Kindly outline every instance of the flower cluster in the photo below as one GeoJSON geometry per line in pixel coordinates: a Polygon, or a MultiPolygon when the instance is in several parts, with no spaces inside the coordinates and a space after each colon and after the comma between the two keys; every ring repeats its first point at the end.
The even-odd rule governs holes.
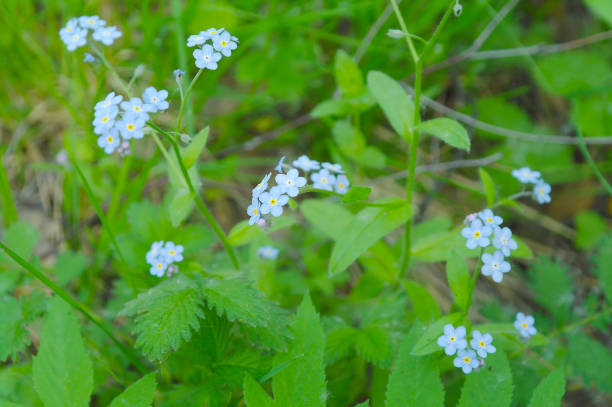
{"type": "Polygon", "coordinates": [[[350,186],[350,183],[345,175],[341,165],[327,162],[319,163],[318,161],[312,160],[305,155],[301,155],[297,160],[293,161],[293,166],[297,167],[306,172],[317,170],[320,170],[310,175],[314,188],[338,192],[336,193],[345,194],[350,186]]]}
{"type": "Polygon", "coordinates": [[[143,130],[146,122],[149,118],[149,114],[168,109],[169,104],[166,100],[169,91],[163,90],[158,91],[153,87],[149,87],[142,93],[142,98],[134,97],[129,100],[123,101],[123,96],[111,92],[101,101],[96,104],[93,123],[94,133],[99,135],[97,143],[107,154],[111,154],[121,143],[121,138],[126,141],[132,139],[141,139],[144,135],[143,130]]]}
{"type": "Polygon", "coordinates": [[[536,328],[533,326],[535,321],[532,315],[526,315],[521,312],[517,312],[516,319],[514,323],[514,327],[518,330],[520,335],[528,340],[533,334],[534,336],[537,332],[536,328]]]}
{"type": "Polygon", "coordinates": [[[486,276],[491,276],[494,282],[500,283],[503,279],[503,274],[509,272],[511,268],[510,264],[504,258],[510,256],[511,250],[516,250],[518,246],[516,242],[512,237],[512,231],[507,227],[501,227],[503,220],[500,216],[496,216],[490,209],[486,209],[476,214],[467,215],[466,220],[467,226],[461,232],[466,239],[466,246],[470,249],[474,249],[478,247],[484,248],[488,247],[491,243],[496,250],[492,253],[483,253],[481,259],[483,263],[481,270],[482,274],[486,276]]]}
{"type": "Polygon", "coordinates": [[[177,271],[177,266],[173,264],[183,261],[183,254],[184,249],[182,245],[177,245],[172,242],[157,241],[152,244],[150,249],[146,255],[146,261],[150,266],[150,274],[161,278],[167,270],[169,276],[177,271]]]}
{"type": "Polygon", "coordinates": [[[105,45],[111,45],[115,39],[121,37],[122,33],[114,26],[107,26],[105,21],[94,15],[95,16],[84,16],[70,19],[64,27],[59,32],[61,40],[66,44],[68,51],[71,52],[87,43],[87,35],[90,29],[93,33],[92,36],[93,40],[100,42],[105,45]]]}
{"type": "Polygon", "coordinates": [[[551,186],[542,179],[539,171],[533,171],[529,167],[524,167],[512,171],[512,175],[524,185],[533,184],[534,186],[532,193],[532,198],[540,204],[549,203],[551,200],[550,194],[551,190],[551,186]]]}
{"type": "Polygon", "coordinates": [[[273,260],[277,258],[279,253],[279,249],[271,246],[263,246],[258,249],[257,254],[260,257],[264,259],[273,260]]]}
{"type": "Polygon", "coordinates": [[[472,338],[469,344],[472,349],[468,348],[468,343],[466,339],[466,327],[460,326],[455,329],[451,323],[444,326],[444,334],[437,339],[437,344],[444,348],[445,353],[450,356],[457,354],[457,356],[453,361],[454,367],[461,368],[466,375],[483,363],[488,354],[496,352],[496,348],[492,345],[492,336],[487,333],[483,335],[480,331],[476,330],[472,331],[472,338]],[[482,359],[480,360],[475,356],[477,355],[482,359]]]}
{"type": "Polygon", "coordinates": [[[239,42],[238,38],[232,35],[223,28],[218,29],[214,28],[209,28],[208,30],[202,31],[195,35],[190,35],[187,40],[187,47],[198,47],[192,52],[195,59],[195,64],[198,68],[203,69],[216,70],[218,66],[217,63],[223,56],[227,57],[231,56],[232,51],[236,49],[239,42]],[[212,45],[206,43],[210,40],[212,45]]]}

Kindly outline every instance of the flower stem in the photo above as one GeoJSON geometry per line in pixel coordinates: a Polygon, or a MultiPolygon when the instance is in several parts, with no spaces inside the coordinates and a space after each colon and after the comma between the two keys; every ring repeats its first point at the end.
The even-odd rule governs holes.
{"type": "Polygon", "coordinates": [[[195,204],[206,219],[217,235],[234,266],[238,271],[239,267],[237,258],[225,234],[220,226],[197,192],[196,192],[182,159],[178,145],[174,138],[152,122],[147,122],[147,125],[164,137],[172,144],[179,166],[188,188],[193,195],[195,204]]]}
{"type": "Polygon", "coordinates": [[[97,326],[104,331],[107,336],[114,342],[142,374],[148,373],[145,366],[134,353],[132,349],[120,342],[117,337],[113,334],[111,329],[105,321],[95,314],[87,309],[83,304],[72,298],[72,296],[44,274],[8,247],[2,242],[0,242],[0,248],[11,258],[23,268],[64,300],[74,308],[80,312],[88,319],[97,326]]]}
{"type": "Polygon", "coordinates": [[[192,89],[197,80],[203,71],[203,69],[200,69],[192,80],[184,95],[184,97],[182,97],[181,104],[178,117],[175,131],[178,132],[180,131],[182,118],[185,106],[192,89]]]}
{"type": "Polygon", "coordinates": [[[481,248],[478,258],[476,267],[474,271],[470,280],[470,283],[468,291],[468,300],[462,317],[463,319],[467,318],[470,309],[473,302],[473,294],[476,282],[480,272],[481,259],[485,248],[481,248]]]}
{"type": "Polygon", "coordinates": [[[609,195],[612,195],[612,187],[605,178],[597,166],[584,142],[584,138],[580,129],[578,129],[577,133],[579,140],[578,145],[581,151],[589,165],[598,179],[609,195]]]}
{"type": "Polygon", "coordinates": [[[90,47],[94,52],[99,57],[103,64],[113,75],[128,97],[131,98],[131,95],[129,87],[123,80],[118,73],[105,57],[102,51],[98,47],[93,44],[93,42],[89,42],[90,47]]]}

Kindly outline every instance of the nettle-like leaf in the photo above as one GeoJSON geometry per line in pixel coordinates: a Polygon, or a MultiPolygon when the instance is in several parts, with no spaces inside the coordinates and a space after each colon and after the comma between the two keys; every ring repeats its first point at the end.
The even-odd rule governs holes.
{"type": "Polygon", "coordinates": [[[595,266],[593,272],[598,278],[602,289],[609,304],[612,304],[612,234],[609,234],[602,242],[596,254],[593,259],[594,265],[595,266]]]}
{"type": "Polygon", "coordinates": [[[132,330],[137,335],[136,346],[142,349],[143,353],[151,360],[162,358],[167,352],[178,349],[182,342],[190,340],[193,332],[198,330],[200,326],[199,319],[204,318],[203,303],[197,284],[188,278],[180,274],[172,278],[164,281],[146,292],[141,294],[135,299],[127,303],[119,315],[134,317],[134,326],[132,330]]]}
{"type": "Polygon", "coordinates": [[[557,322],[561,323],[566,320],[572,303],[574,298],[572,281],[567,267],[558,262],[553,262],[549,259],[545,258],[541,258],[532,264],[529,270],[530,286],[537,302],[551,312],[557,322]]]}
{"type": "Polygon", "coordinates": [[[244,383],[243,387],[244,391],[244,397],[247,407],[274,407],[274,401],[257,382],[251,376],[247,374],[244,379],[244,383]]]}
{"type": "Polygon", "coordinates": [[[291,337],[291,333],[289,327],[290,320],[287,311],[268,301],[267,308],[268,321],[266,326],[260,326],[242,325],[242,328],[251,342],[265,349],[270,349],[285,352],[287,349],[287,342],[291,337]]]}
{"type": "Polygon", "coordinates": [[[561,407],[561,401],[565,392],[565,381],[564,368],[558,368],[543,379],[536,388],[529,403],[528,407],[561,407]]]}
{"type": "Polygon", "coordinates": [[[419,322],[415,322],[409,333],[402,340],[399,351],[389,378],[386,395],[386,407],[418,407],[422,406],[435,407],[444,405],[444,392],[441,381],[436,355],[416,356],[411,354],[412,348],[423,334],[425,330],[419,322]]]}
{"type": "Polygon", "coordinates": [[[509,364],[506,355],[502,350],[498,349],[496,353],[487,356],[484,367],[467,375],[465,382],[462,389],[458,407],[509,407],[512,401],[513,383],[509,364]]]}
{"type": "Polygon", "coordinates": [[[155,381],[156,372],[148,374],[132,384],[116,397],[112,401],[109,407],[148,407],[152,404],[156,386],[156,379],[155,381]]]}
{"type": "Polygon", "coordinates": [[[7,297],[0,302],[0,325],[2,328],[2,333],[0,336],[0,360],[4,362],[10,357],[15,360],[18,357],[19,353],[23,352],[30,343],[27,333],[23,326],[24,321],[22,314],[22,301],[16,299],[12,297],[7,297]]]}
{"type": "Polygon", "coordinates": [[[570,337],[567,354],[568,361],[567,362],[570,369],[570,374],[581,377],[586,386],[589,387],[594,383],[597,388],[603,392],[612,392],[612,375],[609,374],[612,370],[612,355],[609,349],[603,345],[598,341],[593,339],[581,332],[578,332],[570,337]]]}
{"type": "Polygon", "coordinates": [[[401,282],[410,298],[415,316],[423,323],[429,323],[438,319],[441,317],[441,311],[435,299],[424,286],[410,280],[406,280],[401,282]]]}
{"type": "Polygon", "coordinates": [[[399,83],[384,73],[377,71],[370,71],[367,76],[367,85],[370,92],[385,114],[395,132],[410,142],[412,129],[414,122],[414,104],[413,100],[402,87],[399,83]]]}
{"type": "Polygon", "coordinates": [[[390,337],[387,331],[381,327],[374,325],[370,325],[358,330],[355,339],[355,348],[358,354],[365,360],[381,367],[387,367],[390,365],[393,349],[390,337]]]}
{"type": "Polygon", "coordinates": [[[319,317],[312,303],[308,293],[297,311],[291,326],[294,339],[289,348],[289,352],[285,354],[278,354],[275,360],[275,366],[287,362],[287,366],[276,375],[273,380],[273,388],[276,407],[324,407],[327,395],[324,365],[324,358],[325,340],[319,317]]]}
{"type": "Polygon", "coordinates": [[[91,361],[85,350],[76,315],[72,308],[59,297],[55,296],[50,302],[49,310],[45,322],[37,355],[34,357],[33,368],[34,387],[46,407],[83,407],[88,406],[93,387],[93,370],[91,361]]]}

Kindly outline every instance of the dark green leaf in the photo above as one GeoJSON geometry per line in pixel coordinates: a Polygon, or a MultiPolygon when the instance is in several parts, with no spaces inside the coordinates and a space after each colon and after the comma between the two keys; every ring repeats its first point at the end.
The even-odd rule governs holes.
{"type": "Polygon", "coordinates": [[[467,375],[462,391],[458,407],[509,407],[512,401],[513,386],[511,373],[507,358],[504,352],[498,349],[496,353],[488,355],[484,367],[467,375]]]}
{"type": "Polygon", "coordinates": [[[114,398],[109,407],[149,407],[152,403],[156,387],[155,372],[148,374],[137,381],[124,390],[121,394],[114,398]]]}
{"type": "Polygon", "coordinates": [[[207,126],[198,132],[189,145],[182,149],[182,153],[181,153],[184,165],[185,165],[186,169],[190,169],[196,163],[204,148],[206,144],[211,127],[207,126]]]}
{"type": "Polygon", "coordinates": [[[558,368],[543,379],[536,388],[529,403],[528,407],[561,407],[561,401],[565,392],[565,381],[564,368],[558,368]]]}

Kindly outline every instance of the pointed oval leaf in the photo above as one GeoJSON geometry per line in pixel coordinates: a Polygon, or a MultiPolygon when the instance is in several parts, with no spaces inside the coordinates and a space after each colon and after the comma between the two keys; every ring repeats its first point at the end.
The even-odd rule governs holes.
{"type": "Polygon", "coordinates": [[[414,104],[411,96],[409,96],[399,83],[384,73],[377,71],[370,71],[367,76],[367,84],[371,94],[382,109],[394,130],[399,135],[409,141],[411,137],[411,133],[414,121],[414,104]]]}
{"type": "Polygon", "coordinates": [[[438,138],[448,144],[454,147],[468,151],[470,150],[470,139],[468,134],[464,127],[457,121],[449,118],[436,118],[434,119],[423,122],[418,126],[421,131],[428,133],[438,138]]]}
{"type": "Polygon", "coordinates": [[[150,407],[153,401],[156,385],[156,379],[155,381],[156,371],[148,374],[132,384],[116,397],[112,401],[109,407],[150,407]]]}

